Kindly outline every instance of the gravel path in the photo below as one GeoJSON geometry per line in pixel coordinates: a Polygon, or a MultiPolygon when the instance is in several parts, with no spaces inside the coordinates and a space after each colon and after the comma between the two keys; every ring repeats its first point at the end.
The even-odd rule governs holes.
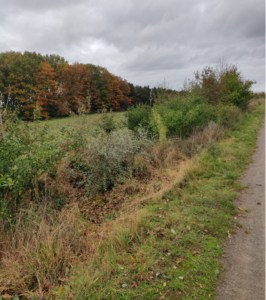
{"type": "Polygon", "coordinates": [[[216,289],[217,296],[216,299],[223,300],[264,300],[265,298],[265,122],[260,130],[257,142],[258,147],[253,156],[253,163],[249,165],[242,181],[243,185],[250,185],[242,191],[240,196],[235,202],[236,206],[245,209],[250,209],[246,218],[239,217],[238,220],[244,226],[229,238],[224,248],[224,254],[222,258],[222,264],[227,269],[223,273],[216,289]]]}

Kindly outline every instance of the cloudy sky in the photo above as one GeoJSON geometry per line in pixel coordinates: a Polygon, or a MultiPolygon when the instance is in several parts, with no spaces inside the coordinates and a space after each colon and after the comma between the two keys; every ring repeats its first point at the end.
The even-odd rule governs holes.
{"type": "Polygon", "coordinates": [[[237,65],[246,79],[256,80],[257,84],[253,86],[254,91],[265,91],[265,0],[123,0],[0,0],[0,52],[11,51],[33,51],[45,54],[58,54],[71,63],[78,62],[91,63],[105,67],[112,73],[120,76],[135,84],[155,86],[164,80],[174,89],[182,89],[184,78],[193,78],[193,72],[201,69],[207,65],[215,66],[221,58],[237,65]]]}

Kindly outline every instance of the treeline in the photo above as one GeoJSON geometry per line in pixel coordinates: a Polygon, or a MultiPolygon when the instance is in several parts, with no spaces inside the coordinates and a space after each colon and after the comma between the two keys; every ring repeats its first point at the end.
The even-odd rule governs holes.
{"type": "Polygon", "coordinates": [[[131,91],[130,98],[131,96],[133,100],[132,102],[134,106],[141,104],[153,105],[155,100],[159,98],[160,97],[168,97],[176,95],[181,96],[186,96],[187,92],[185,91],[181,91],[179,92],[168,87],[166,86],[165,81],[161,83],[160,84],[159,82],[157,87],[151,88],[148,86],[143,86],[143,87],[138,85],[134,86],[131,82],[129,84],[131,91]]]}
{"type": "Polygon", "coordinates": [[[177,92],[165,87],[150,88],[149,86],[135,86],[124,79],[111,73],[105,68],[91,64],[85,64],[79,63],[69,64],[64,58],[57,55],[43,55],[32,52],[24,52],[24,53],[9,51],[11,52],[0,53],[0,106],[7,105],[12,109],[17,109],[19,117],[23,119],[33,119],[35,110],[38,106],[41,118],[58,117],[67,116],[71,112],[78,113],[81,105],[92,112],[96,112],[100,109],[119,111],[127,110],[129,106],[136,105],[140,103],[150,104],[154,104],[154,99],[163,93],[172,94],[177,92]]]}
{"type": "Polygon", "coordinates": [[[78,113],[80,103],[91,107],[91,111],[96,111],[104,108],[116,111],[123,110],[132,105],[133,98],[129,96],[131,92],[130,88],[126,80],[112,74],[102,67],[91,64],[87,64],[75,63],[71,65],[62,57],[55,55],[43,55],[32,52],[26,52],[23,54],[19,52],[6,52],[0,54],[0,79],[1,105],[8,103],[8,107],[17,109],[20,117],[31,119],[35,108],[40,106],[40,113],[42,118],[66,116],[71,111],[78,113]]]}

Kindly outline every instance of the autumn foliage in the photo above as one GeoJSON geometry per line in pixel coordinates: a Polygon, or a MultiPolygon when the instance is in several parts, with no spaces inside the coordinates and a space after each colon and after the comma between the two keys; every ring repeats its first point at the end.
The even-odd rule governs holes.
{"type": "Polygon", "coordinates": [[[8,107],[12,108],[16,108],[19,112],[20,117],[27,119],[33,119],[34,111],[38,105],[40,108],[40,116],[44,118],[65,116],[70,114],[70,112],[78,113],[80,104],[83,104],[87,109],[90,104],[91,111],[95,112],[100,109],[104,109],[116,111],[126,110],[133,102],[130,86],[127,81],[111,73],[105,68],[91,64],[75,63],[71,65],[63,58],[57,55],[44,55],[28,52],[10,52],[0,53],[0,93],[2,96],[3,105],[6,103],[9,95],[8,107]]]}

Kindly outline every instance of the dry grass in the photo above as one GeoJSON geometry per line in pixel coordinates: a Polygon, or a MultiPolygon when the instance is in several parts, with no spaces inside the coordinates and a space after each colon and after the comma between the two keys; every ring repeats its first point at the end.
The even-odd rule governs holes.
{"type": "Polygon", "coordinates": [[[169,140],[166,144],[162,145],[158,143],[153,149],[154,163],[157,169],[158,168],[164,168],[176,166],[179,162],[180,161],[180,157],[178,156],[178,152],[175,144],[170,141],[169,140]]]}
{"type": "Polygon", "coordinates": [[[57,175],[55,179],[54,184],[56,187],[58,193],[62,196],[67,197],[72,193],[74,192],[74,188],[69,184],[70,171],[69,168],[70,160],[71,156],[69,155],[64,158],[64,159],[59,165],[57,168],[57,175]]]}
{"type": "Polygon", "coordinates": [[[168,182],[158,191],[154,191],[154,189],[149,189],[147,194],[143,197],[138,197],[134,199],[129,203],[125,203],[124,208],[125,210],[130,211],[134,208],[141,204],[141,205],[146,204],[150,201],[162,198],[164,194],[171,190],[177,185],[183,182],[184,179],[187,173],[191,168],[191,167],[197,163],[197,159],[193,159],[188,159],[180,163],[180,164],[176,169],[172,169],[173,173],[174,173],[172,176],[172,180],[168,182]]]}
{"type": "Polygon", "coordinates": [[[92,286],[96,278],[100,278],[102,282],[108,282],[117,266],[114,265],[114,258],[127,250],[131,242],[142,235],[141,231],[144,212],[135,211],[131,214],[124,215],[120,218],[108,222],[99,227],[82,220],[79,211],[76,206],[57,212],[46,207],[36,206],[20,212],[15,226],[11,231],[6,231],[4,222],[0,224],[0,293],[6,296],[13,295],[43,297],[49,295],[57,296],[52,290],[53,287],[59,287],[73,279],[72,275],[77,276],[81,274],[86,283],[92,286]],[[65,276],[68,271],[71,276],[65,276]]]}
{"type": "Polygon", "coordinates": [[[199,153],[205,148],[212,142],[219,140],[223,135],[224,133],[224,128],[219,125],[213,122],[211,122],[201,131],[195,131],[188,139],[182,140],[177,142],[177,146],[179,153],[179,154],[182,158],[182,156],[192,157],[197,154],[199,153]]]}
{"type": "Polygon", "coordinates": [[[46,207],[39,206],[30,208],[24,211],[21,211],[17,218],[15,227],[7,233],[4,229],[4,223],[1,224],[1,233],[0,237],[1,243],[1,250],[0,255],[1,259],[0,278],[1,284],[0,291],[15,294],[24,292],[28,290],[34,291],[40,296],[47,293],[50,287],[58,282],[59,278],[65,277],[66,268],[71,268],[72,264],[76,262],[76,258],[93,254],[96,246],[93,232],[89,230],[88,226],[85,222],[81,221],[78,210],[74,207],[70,209],[65,209],[60,212],[51,211],[46,207]]]}
{"type": "MultiPolygon", "coordinates": [[[[113,289],[115,289],[117,282],[121,281],[121,280],[124,275],[119,276],[117,273],[121,272],[121,267],[125,262],[126,259],[128,264],[134,265],[136,262],[133,256],[129,252],[133,243],[141,243],[141,241],[145,239],[146,234],[143,230],[146,225],[144,222],[145,210],[140,211],[135,211],[130,214],[124,215],[120,218],[109,222],[101,226],[101,231],[99,234],[102,238],[98,246],[97,251],[94,256],[86,262],[78,265],[73,274],[69,279],[72,287],[75,292],[75,299],[83,299],[87,296],[83,294],[89,295],[97,289],[103,293],[103,295],[98,295],[98,299],[104,298],[104,293],[106,287],[112,280],[113,289]]],[[[68,299],[69,295],[67,290],[65,290],[63,299],[68,299]]]]}
{"type": "Polygon", "coordinates": [[[260,106],[264,101],[265,103],[265,98],[260,98],[258,99],[251,99],[249,102],[248,107],[249,111],[255,111],[259,105],[260,106]]]}
{"type": "MultiPolygon", "coordinates": [[[[98,228],[94,227],[88,228],[80,219],[77,212],[74,208],[69,211],[63,211],[55,215],[52,219],[49,212],[44,208],[43,211],[38,211],[40,219],[32,221],[28,223],[22,222],[22,219],[18,220],[18,224],[11,234],[3,237],[1,253],[1,265],[0,278],[1,286],[0,291],[5,295],[17,295],[29,297],[33,295],[39,297],[43,297],[49,295],[55,297],[59,294],[51,289],[56,286],[63,294],[65,292],[64,288],[60,289],[65,284],[73,280],[73,285],[80,285],[81,291],[85,280],[87,289],[94,288],[94,284],[99,278],[102,283],[107,283],[112,277],[118,266],[115,262],[117,257],[126,253],[131,243],[143,235],[141,229],[144,225],[142,221],[145,213],[137,211],[131,214],[107,223],[98,228]],[[82,277],[82,281],[75,281],[73,276],[82,277]],[[69,276],[66,275],[66,270],[69,270],[69,276]]],[[[30,214],[29,210],[26,214],[30,214]]]]}

